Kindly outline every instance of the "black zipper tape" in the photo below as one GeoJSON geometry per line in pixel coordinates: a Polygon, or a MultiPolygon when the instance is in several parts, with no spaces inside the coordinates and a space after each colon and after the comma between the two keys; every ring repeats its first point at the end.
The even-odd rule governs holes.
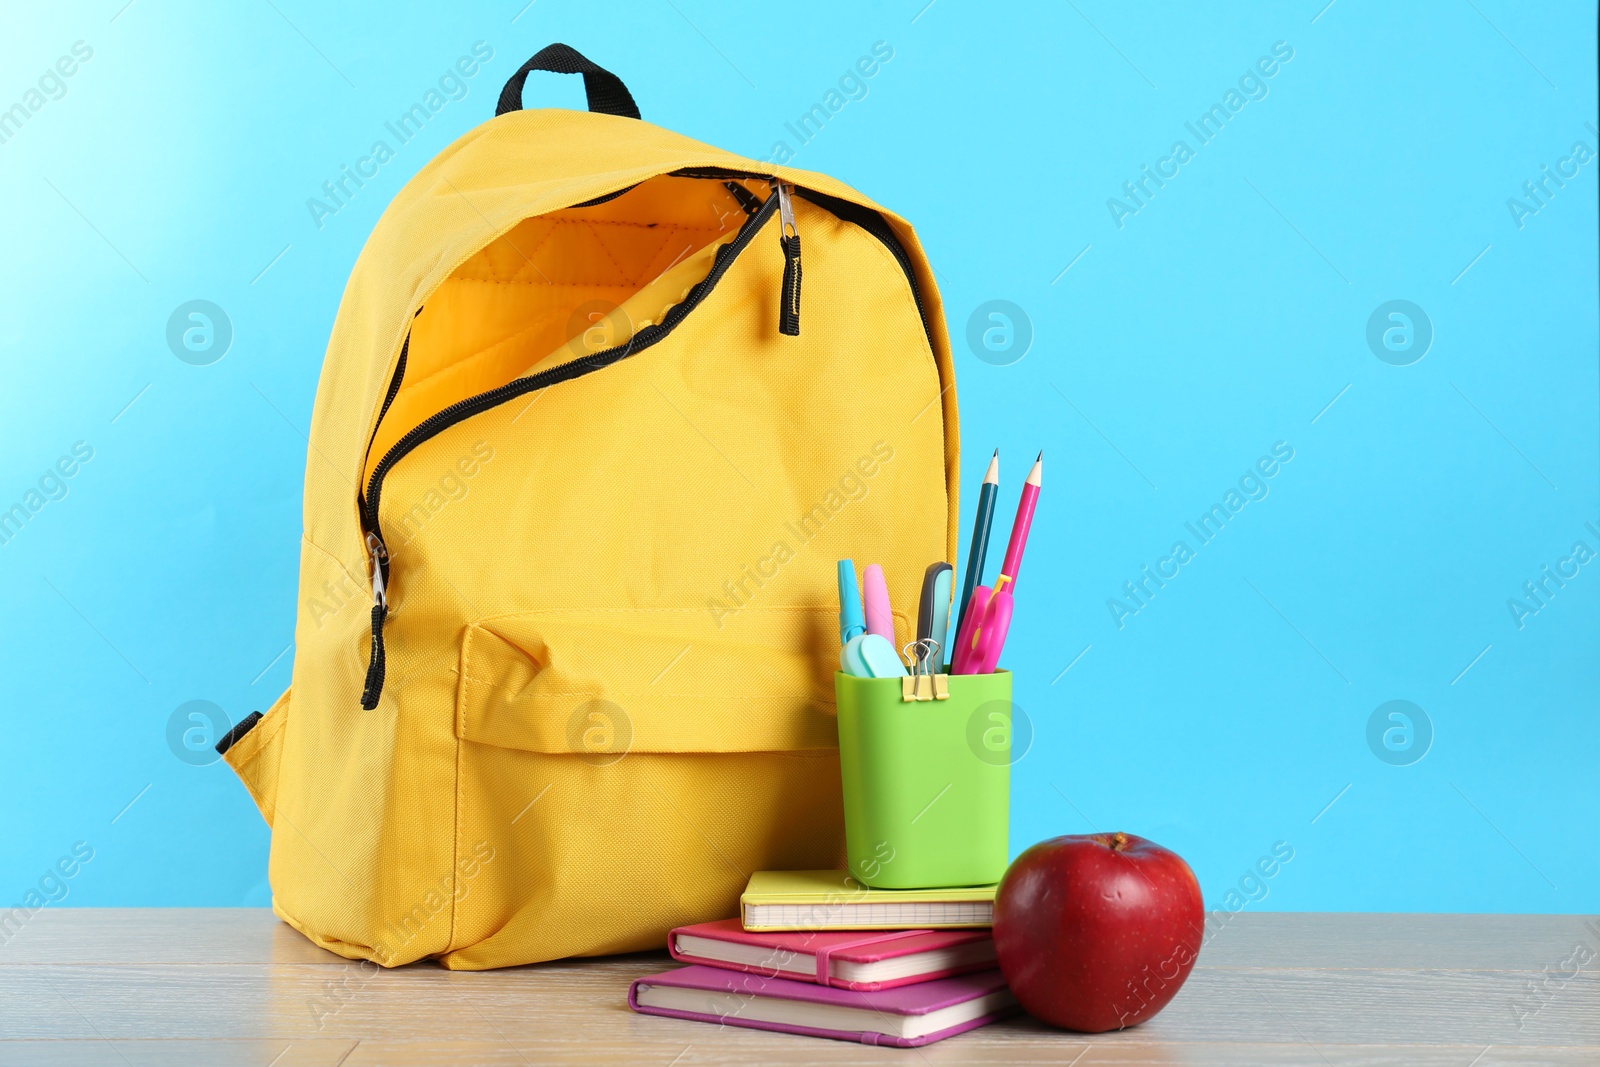
{"type": "MultiPolygon", "coordinates": [[[[717,250],[707,276],[693,286],[683,301],[670,308],[660,323],[646,326],[622,345],[572,360],[450,405],[406,432],[385,454],[374,467],[361,502],[365,529],[383,545],[380,512],[382,485],[389,470],[410,451],[459,422],[522,395],[590,374],[646,349],[667,337],[712,291],[734,261],[776,211],[777,199],[774,195],[747,219],[734,239],[717,250]]],[[[382,629],[387,613],[386,603],[380,602],[372,608],[372,638],[361,706],[369,711],[376,707],[383,689],[386,657],[382,629]]],[[[381,569],[385,586],[389,575],[389,559],[386,552],[372,563],[381,569]]]]}
{"type": "Polygon", "coordinates": [[[854,224],[871,234],[884,244],[902,268],[927,335],[930,351],[936,352],[932,329],[920,287],[917,281],[910,257],[887,222],[879,212],[844,199],[797,187],[796,195],[828,211],[843,220],[854,224]]]}
{"type": "MultiPolygon", "coordinates": [[[[372,446],[376,440],[379,427],[397,395],[402,383],[408,358],[409,344],[411,334],[408,329],[397,364],[389,385],[363,459],[363,470],[370,455],[372,446]]],[[[365,507],[364,493],[358,488],[358,507],[364,511],[365,507]]],[[[416,314],[420,315],[421,307],[416,314]]]]}
{"type": "Polygon", "coordinates": [[[753,215],[762,206],[762,200],[738,182],[731,180],[724,180],[723,184],[728,191],[739,203],[746,215],[753,215]]]}
{"type": "Polygon", "coordinates": [[[683,301],[673,306],[658,324],[648,325],[622,345],[578,358],[458,402],[429,417],[402,436],[379,461],[368,481],[365,504],[366,530],[383,540],[379,512],[383,479],[396,462],[425,441],[465,419],[527,393],[590,374],[656,344],[670,334],[685,317],[709,295],[738,254],[743,251],[776,208],[776,198],[769,198],[760,210],[747,220],[734,240],[718,249],[708,275],[691,288],[683,301]]]}

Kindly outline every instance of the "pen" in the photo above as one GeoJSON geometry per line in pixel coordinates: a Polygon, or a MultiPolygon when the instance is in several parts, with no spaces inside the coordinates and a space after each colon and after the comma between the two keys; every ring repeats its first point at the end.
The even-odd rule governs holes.
{"type": "Polygon", "coordinates": [[[981,584],[999,484],[998,451],[996,447],[980,489],[967,569],[959,604],[956,632],[961,631],[975,589],[981,584]]]}

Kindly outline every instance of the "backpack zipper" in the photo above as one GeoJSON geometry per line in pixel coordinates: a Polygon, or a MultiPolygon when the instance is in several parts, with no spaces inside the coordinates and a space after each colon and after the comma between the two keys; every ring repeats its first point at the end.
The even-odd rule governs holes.
{"type": "MultiPolygon", "coordinates": [[[[383,628],[387,615],[386,590],[391,562],[378,515],[383,479],[396,462],[426,440],[461,421],[521,395],[594,372],[661,341],[710,293],[736,256],[743,251],[776,208],[780,213],[780,237],[785,257],[779,331],[791,335],[798,335],[800,276],[799,233],[794,229],[791,195],[797,195],[877,237],[901,266],[923,325],[931,351],[935,350],[932,328],[910,258],[880,213],[833,196],[795,187],[767,175],[710,167],[681,169],[672,175],[697,178],[766,180],[775,186],[775,194],[753,209],[739,197],[750,214],[736,237],[717,251],[710,273],[692,288],[684,301],[672,307],[658,324],[649,325],[624,344],[571,361],[453,404],[410,429],[392,446],[373,469],[364,493],[358,491],[358,507],[371,565],[373,594],[371,651],[360,705],[368,711],[376,708],[384,685],[386,669],[383,628]]],[[[378,419],[379,424],[398,392],[409,346],[409,332],[378,419]]],[[[626,190],[590,202],[603,202],[626,190]]]]}
{"type": "Polygon", "coordinates": [[[799,334],[800,291],[801,284],[800,238],[795,224],[791,200],[792,185],[774,181],[775,194],[779,204],[780,218],[780,242],[785,262],[782,276],[779,332],[794,337],[799,334]]]}
{"type": "Polygon", "coordinates": [[[932,327],[910,257],[882,215],[878,212],[846,200],[811,190],[800,188],[795,194],[843,220],[856,225],[878,239],[898,262],[905,276],[926,333],[931,353],[936,351],[932,327]]]}
{"type": "MultiPolygon", "coordinates": [[[[878,239],[898,262],[905,276],[927,336],[931,352],[936,350],[932,327],[910,257],[883,216],[877,211],[831,195],[799,187],[791,187],[794,194],[829,212],[842,220],[856,225],[878,239]]],[[[693,167],[671,172],[672,176],[721,179],[747,179],[774,182],[773,176],[721,167],[693,167]]]]}
{"type": "Polygon", "coordinates": [[[780,204],[774,195],[747,219],[734,239],[717,250],[709,274],[691,288],[685,299],[668,310],[660,323],[646,326],[622,345],[578,358],[458,402],[425,419],[403,435],[376,464],[360,501],[363,527],[371,565],[373,593],[372,642],[360,706],[369,711],[377,707],[383,689],[386,661],[382,628],[387,616],[386,587],[389,575],[390,560],[379,517],[383,480],[396,462],[425,441],[461,421],[524,394],[587,375],[656,344],[670,334],[683,319],[700,304],[722,278],[736,256],[746,248],[780,204]]]}
{"type": "MultiPolygon", "coordinates": [[[[408,329],[401,352],[378,416],[363,459],[363,470],[366,467],[381,424],[397,395],[403,381],[408,357],[410,334],[408,329]]],[[[364,511],[365,506],[364,493],[358,486],[358,509],[364,511]]],[[[420,307],[413,319],[422,312],[420,307]]]]}
{"type": "Polygon", "coordinates": [[[371,612],[371,645],[368,668],[364,681],[362,707],[367,710],[375,709],[383,687],[386,671],[386,658],[383,640],[383,627],[387,614],[386,585],[388,553],[385,545],[375,533],[367,532],[366,542],[371,560],[371,577],[373,601],[371,612]]]}

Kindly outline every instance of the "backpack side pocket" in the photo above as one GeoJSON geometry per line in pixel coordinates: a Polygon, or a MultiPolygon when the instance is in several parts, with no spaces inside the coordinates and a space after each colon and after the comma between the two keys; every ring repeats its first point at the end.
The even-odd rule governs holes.
{"type": "Polygon", "coordinates": [[[276,804],[283,736],[289,710],[290,691],[286,689],[273,705],[240,736],[235,737],[232,731],[224,741],[228,743],[222,752],[223,758],[239,777],[268,825],[272,826],[276,804]]]}

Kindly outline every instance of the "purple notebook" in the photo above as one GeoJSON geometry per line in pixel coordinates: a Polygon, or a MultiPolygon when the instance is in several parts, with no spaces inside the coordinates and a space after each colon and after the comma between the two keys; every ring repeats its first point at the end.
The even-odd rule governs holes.
{"type": "Polygon", "coordinates": [[[629,990],[629,1007],[643,1013],[897,1047],[922,1046],[978,1027],[1019,1010],[998,969],[873,992],[850,990],[697,965],[637,979],[629,990]]]}

